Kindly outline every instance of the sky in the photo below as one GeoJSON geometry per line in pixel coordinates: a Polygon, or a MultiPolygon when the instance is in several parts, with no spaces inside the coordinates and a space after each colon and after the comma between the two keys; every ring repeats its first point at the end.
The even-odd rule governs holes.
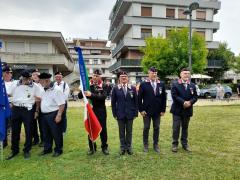
{"type": "MultiPolygon", "coordinates": [[[[110,21],[109,20],[109,15],[116,0],[0,0],[0,29],[12,29],[33,30],[56,31],[61,31],[65,39],[74,38],[90,38],[88,37],[103,39],[108,39],[108,34],[110,21]]],[[[240,37],[239,33],[240,25],[239,11],[240,7],[240,0],[221,0],[221,8],[216,16],[214,16],[214,20],[220,22],[220,29],[214,35],[214,41],[228,42],[228,47],[237,55],[240,55],[240,37]]]]}

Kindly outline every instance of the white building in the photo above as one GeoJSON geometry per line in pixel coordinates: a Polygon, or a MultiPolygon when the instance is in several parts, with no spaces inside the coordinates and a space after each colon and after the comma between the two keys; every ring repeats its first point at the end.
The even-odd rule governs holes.
{"type": "Polygon", "coordinates": [[[65,75],[66,75],[73,71],[74,63],[70,55],[61,32],[42,31],[20,30],[14,30],[0,29],[0,40],[3,44],[0,54],[1,59],[12,67],[14,73],[14,77],[17,78],[19,77],[20,73],[23,69],[33,69],[37,68],[41,71],[48,72],[53,74],[57,71],[61,71],[65,75]]]}

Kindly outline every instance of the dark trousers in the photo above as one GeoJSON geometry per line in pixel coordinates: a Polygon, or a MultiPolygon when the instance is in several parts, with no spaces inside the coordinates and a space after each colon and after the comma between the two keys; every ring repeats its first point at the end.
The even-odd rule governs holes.
{"type": "MultiPolygon", "coordinates": [[[[106,149],[108,148],[107,139],[108,139],[107,132],[107,130],[106,117],[107,119],[106,110],[105,108],[96,108],[98,109],[93,109],[94,112],[97,117],[102,128],[102,130],[100,134],[101,142],[101,147],[102,149],[106,149]]],[[[91,141],[89,137],[88,138],[89,146],[90,150],[95,150],[96,152],[97,145],[96,147],[96,143],[94,143],[91,141]]]]}
{"type": "Polygon", "coordinates": [[[32,142],[31,125],[32,125],[33,115],[32,110],[27,110],[29,109],[14,106],[12,109],[12,146],[11,148],[14,153],[18,153],[19,151],[19,145],[22,122],[24,124],[25,134],[25,142],[23,151],[25,152],[29,152],[31,150],[32,142]]]}
{"type": "Polygon", "coordinates": [[[32,125],[32,134],[34,142],[39,142],[39,133],[40,135],[40,139],[42,143],[43,141],[43,133],[42,126],[41,117],[41,113],[39,113],[39,117],[38,118],[33,120],[32,125]],[[38,134],[38,130],[39,128],[39,132],[38,134]]]}
{"type": "Polygon", "coordinates": [[[60,123],[62,127],[62,131],[64,134],[67,130],[67,101],[65,104],[64,110],[62,114],[62,119],[60,123]]]}
{"type": "Polygon", "coordinates": [[[143,119],[144,126],[143,133],[143,143],[144,145],[148,145],[149,130],[150,128],[151,122],[151,118],[153,122],[153,143],[154,145],[158,145],[160,129],[160,116],[152,117],[150,117],[146,115],[143,119]]]}
{"type": "Polygon", "coordinates": [[[182,127],[181,140],[181,141],[182,146],[187,146],[188,144],[188,129],[190,118],[191,117],[179,116],[173,115],[173,127],[172,125],[173,132],[172,136],[173,140],[172,144],[174,145],[178,145],[178,141],[180,132],[180,127],[182,127]]]}
{"type": "Polygon", "coordinates": [[[3,141],[3,145],[4,147],[8,145],[8,130],[9,126],[8,128],[9,120],[9,118],[6,118],[5,121],[5,139],[3,141]]]}
{"type": "Polygon", "coordinates": [[[44,144],[44,151],[52,151],[53,139],[55,143],[55,146],[54,151],[60,153],[62,153],[63,149],[63,139],[62,128],[61,124],[57,124],[55,121],[55,118],[58,112],[59,111],[53,111],[55,112],[47,113],[42,113],[42,119],[44,144]]]}
{"type": "Polygon", "coordinates": [[[131,150],[132,148],[132,133],[133,119],[130,120],[125,118],[126,119],[122,119],[118,120],[119,131],[120,147],[120,148],[122,151],[127,150],[131,150]]]}

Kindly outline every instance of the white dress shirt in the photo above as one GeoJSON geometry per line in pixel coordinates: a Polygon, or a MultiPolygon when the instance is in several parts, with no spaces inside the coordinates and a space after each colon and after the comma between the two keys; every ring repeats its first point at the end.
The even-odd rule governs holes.
{"type": "Polygon", "coordinates": [[[65,97],[65,101],[68,101],[69,93],[70,93],[70,89],[67,83],[63,81],[61,81],[59,85],[57,81],[56,83],[55,81],[54,86],[56,86],[60,87],[61,91],[63,92],[65,97]],[[64,87],[64,82],[65,84],[65,90],[64,87]]]}
{"type": "Polygon", "coordinates": [[[53,112],[59,110],[59,106],[65,104],[65,97],[60,87],[56,86],[53,86],[45,91],[45,89],[42,93],[41,98],[41,112],[44,113],[48,113],[53,112]]]}
{"type": "Polygon", "coordinates": [[[14,106],[25,107],[29,110],[31,110],[35,102],[35,97],[40,98],[41,94],[41,91],[38,85],[35,83],[34,82],[30,85],[24,85],[19,82],[21,81],[17,81],[17,83],[13,83],[10,87],[9,90],[9,94],[12,98],[11,101],[14,106]]]}

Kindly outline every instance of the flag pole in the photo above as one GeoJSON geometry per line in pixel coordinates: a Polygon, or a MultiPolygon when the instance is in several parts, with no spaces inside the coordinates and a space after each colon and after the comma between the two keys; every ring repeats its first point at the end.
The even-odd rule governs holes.
{"type": "Polygon", "coordinates": [[[3,154],[3,141],[0,141],[0,147],[1,155],[0,153],[1,159],[0,157],[2,163],[3,161],[3,157],[4,159],[3,154]]]}

